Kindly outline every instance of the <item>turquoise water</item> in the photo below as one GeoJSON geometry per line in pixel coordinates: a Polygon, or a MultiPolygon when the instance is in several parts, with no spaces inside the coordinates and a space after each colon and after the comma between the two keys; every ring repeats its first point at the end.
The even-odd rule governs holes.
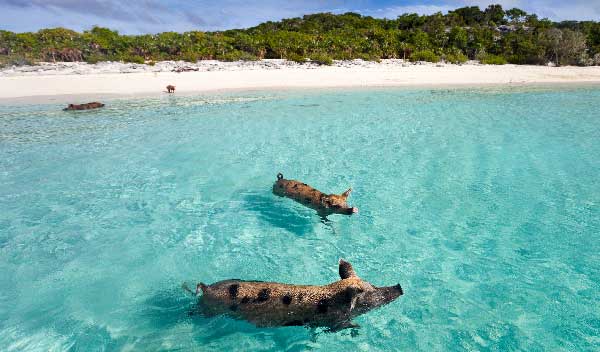
{"type": "Polygon", "coordinates": [[[265,92],[110,101],[104,110],[74,113],[60,112],[61,105],[0,106],[0,349],[9,351],[190,350],[298,351],[309,350],[431,351],[464,350],[590,351],[600,349],[600,88],[567,88],[356,90],[265,92]],[[356,337],[349,330],[333,334],[301,327],[261,328],[225,317],[208,319],[191,313],[195,301],[180,289],[181,283],[238,278],[321,285],[337,279],[337,259],[348,259],[362,278],[376,285],[402,284],[406,294],[389,305],[355,319],[361,326],[356,337]],[[314,211],[270,193],[279,171],[330,193],[354,187],[349,203],[361,209],[357,216],[331,216],[329,223],[322,223],[314,211]]]}

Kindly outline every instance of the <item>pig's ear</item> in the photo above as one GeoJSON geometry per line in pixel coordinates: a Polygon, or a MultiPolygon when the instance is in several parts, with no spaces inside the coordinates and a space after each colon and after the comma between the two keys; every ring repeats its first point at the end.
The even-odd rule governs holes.
{"type": "Polygon", "coordinates": [[[350,305],[349,310],[352,311],[355,307],[357,301],[360,295],[360,294],[365,291],[360,287],[354,286],[350,286],[346,288],[345,295],[346,301],[350,301],[350,305]]]}
{"type": "Polygon", "coordinates": [[[352,277],[357,277],[357,276],[351,264],[343,259],[339,259],[339,269],[338,267],[339,274],[341,279],[346,279],[352,277]]]}
{"type": "Polygon", "coordinates": [[[344,192],[343,192],[341,196],[345,198],[347,198],[350,194],[352,191],[352,190],[350,187],[349,189],[344,192]]]}

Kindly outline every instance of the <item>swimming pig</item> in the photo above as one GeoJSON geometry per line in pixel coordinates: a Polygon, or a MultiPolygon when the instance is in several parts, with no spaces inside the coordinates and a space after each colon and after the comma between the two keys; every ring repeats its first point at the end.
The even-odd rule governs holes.
{"type": "Polygon", "coordinates": [[[393,301],[404,293],[400,284],[387,287],[376,287],[358,277],[350,263],[339,259],[339,273],[341,280],[322,286],[295,285],[271,282],[227,280],[208,285],[201,283],[197,284],[196,295],[203,291],[198,303],[202,313],[207,316],[226,314],[235,318],[246,320],[260,327],[291,326],[327,327],[332,331],[358,326],[352,323],[353,318],[393,301]]]}
{"type": "Polygon", "coordinates": [[[89,102],[91,103],[79,104],[69,104],[68,107],[63,109],[64,111],[75,110],[86,110],[100,108],[105,106],[105,104],[98,102],[89,102]]]}
{"type": "Polygon", "coordinates": [[[277,180],[273,186],[273,193],[279,196],[284,196],[292,199],[306,206],[316,210],[320,215],[324,217],[331,214],[340,214],[351,215],[358,212],[358,208],[354,207],[349,207],[347,203],[347,199],[352,190],[351,188],[339,195],[335,194],[325,194],[304,183],[294,180],[286,180],[280,172],[277,176],[277,180]]]}

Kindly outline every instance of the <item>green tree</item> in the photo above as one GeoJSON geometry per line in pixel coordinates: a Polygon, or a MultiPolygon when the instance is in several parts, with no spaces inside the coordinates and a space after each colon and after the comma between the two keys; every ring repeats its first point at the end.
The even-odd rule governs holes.
{"type": "Polygon", "coordinates": [[[590,47],[590,49],[593,54],[598,53],[600,53],[600,23],[594,23],[591,27],[588,34],[587,41],[590,47]]]}
{"type": "Polygon", "coordinates": [[[429,48],[430,44],[429,38],[428,34],[419,29],[414,32],[413,36],[412,41],[416,49],[421,51],[429,48]]]}
{"type": "Polygon", "coordinates": [[[463,28],[458,26],[454,26],[451,30],[449,34],[449,42],[450,46],[463,50],[467,49],[468,39],[468,35],[467,31],[463,28]]]}
{"type": "Polygon", "coordinates": [[[562,31],[557,28],[552,28],[543,33],[542,37],[547,47],[551,57],[553,58],[556,65],[560,65],[560,47],[562,39],[562,31]]]}
{"type": "Polygon", "coordinates": [[[505,23],[505,13],[501,5],[497,4],[492,4],[487,7],[484,11],[484,17],[487,23],[488,22],[492,22],[497,25],[505,23]]]}
{"type": "Polygon", "coordinates": [[[19,49],[19,43],[20,45],[18,38],[16,34],[8,31],[0,30],[0,55],[8,55],[19,49]]]}
{"type": "Polygon", "coordinates": [[[432,58],[443,55],[448,61],[462,62],[465,54],[472,58],[479,56],[494,62],[542,64],[550,60],[563,64],[588,64],[596,58],[600,59],[600,23],[593,21],[565,21],[556,23],[516,8],[504,12],[500,5],[494,4],[482,11],[476,6],[459,8],[446,14],[436,13],[432,15],[404,14],[394,19],[379,19],[350,12],[343,14],[321,13],[263,23],[251,28],[212,32],[193,31],[184,33],[167,32],[154,35],[121,35],[116,31],[96,26],[81,34],[64,28],[43,29],[35,33],[15,33],[0,30],[0,63],[52,60],[61,61],[85,60],[91,62],[106,60],[120,60],[136,62],[168,59],[194,61],[202,59],[241,60],[253,60],[259,58],[286,58],[302,61],[308,56],[326,62],[332,59],[356,59],[378,60],[382,58],[432,58]],[[496,26],[509,21],[517,29],[498,32],[496,26]]]}
{"type": "Polygon", "coordinates": [[[428,17],[422,29],[428,34],[430,42],[434,48],[438,48],[440,51],[444,49],[448,42],[448,36],[446,32],[446,29],[444,17],[440,11],[428,17]]]}
{"type": "Polygon", "coordinates": [[[506,11],[506,15],[511,23],[515,24],[516,23],[522,22],[527,14],[526,12],[520,9],[516,8],[513,8],[506,11]]]}
{"type": "Polygon", "coordinates": [[[410,13],[412,14],[404,14],[398,17],[397,20],[398,24],[398,28],[402,30],[406,30],[418,28],[422,26],[424,24],[425,20],[424,16],[422,17],[415,13],[410,13]]]}
{"type": "Polygon", "coordinates": [[[113,31],[107,28],[95,26],[90,30],[84,32],[84,36],[90,44],[91,48],[95,50],[104,54],[115,54],[123,49],[123,44],[119,35],[117,31],[113,31]]]}
{"type": "Polygon", "coordinates": [[[507,33],[502,39],[499,44],[501,48],[500,51],[505,58],[511,63],[516,64],[541,64],[545,63],[544,55],[545,51],[545,47],[540,42],[539,38],[532,32],[519,29],[518,31],[507,33]]]}
{"type": "Polygon", "coordinates": [[[44,48],[42,54],[42,59],[49,61],[80,61],[83,59],[82,52],[78,48],[81,37],[79,33],[65,28],[55,28],[51,29],[43,29],[37,32],[37,36],[40,46],[44,48]]]}
{"type": "Polygon", "coordinates": [[[585,37],[581,32],[577,32],[569,29],[564,29],[562,39],[560,45],[560,49],[563,59],[563,63],[568,64],[586,64],[582,61],[586,58],[586,41],[585,37]]]}
{"type": "Polygon", "coordinates": [[[467,26],[473,26],[482,22],[484,15],[478,6],[467,7],[459,8],[450,12],[457,15],[463,20],[463,24],[467,26]]]}

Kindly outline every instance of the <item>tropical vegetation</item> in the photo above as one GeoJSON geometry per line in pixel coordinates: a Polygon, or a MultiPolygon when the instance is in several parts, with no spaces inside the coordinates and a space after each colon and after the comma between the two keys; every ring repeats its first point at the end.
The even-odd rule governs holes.
{"type": "Polygon", "coordinates": [[[505,10],[499,5],[491,5],[483,10],[476,6],[459,8],[446,14],[438,13],[430,15],[404,14],[394,19],[380,19],[353,13],[338,14],[322,13],[264,23],[251,28],[211,32],[193,31],[182,33],[171,32],[137,35],[121,35],[117,31],[96,26],[81,33],[63,28],[42,29],[37,32],[18,33],[0,30],[0,65],[17,65],[43,61],[85,61],[91,63],[102,61],[120,61],[138,63],[151,63],[161,60],[183,60],[191,62],[206,59],[229,61],[272,58],[285,59],[301,62],[311,61],[329,65],[334,60],[363,59],[377,61],[381,59],[398,58],[414,61],[444,61],[458,63],[473,59],[492,64],[512,63],[517,64],[600,65],[600,21],[572,21],[554,22],[516,8],[505,10]]]}

